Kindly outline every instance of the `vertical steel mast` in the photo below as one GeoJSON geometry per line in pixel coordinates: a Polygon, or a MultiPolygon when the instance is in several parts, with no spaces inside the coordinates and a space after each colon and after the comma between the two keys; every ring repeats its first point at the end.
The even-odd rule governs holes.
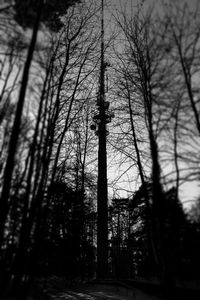
{"type": "Polygon", "coordinates": [[[108,271],[108,204],[107,175],[107,164],[106,141],[106,133],[105,110],[104,104],[105,100],[105,77],[104,54],[104,1],[102,0],[101,30],[101,66],[100,71],[99,104],[99,114],[100,118],[98,135],[99,135],[98,165],[98,172],[97,195],[97,278],[106,278],[108,271]]]}
{"type": "Polygon", "coordinates": [[[93,120],[96,124],[91,125],[91,129],[95,130],[97,135],[99,139],[98,160],[98,172],[97,195],[97,278],[106,278],[108,274],[108,198],[107,175],[107,162],[106,141],[106,137],[108,133],[106,128],[106,124],[110,122],[113,114],[108,111],[109,106],[109,102],[105,100],[105,72],[108,65],[105,61],[104,54],[105,50],[104,41],[104,0],[102,0],[101,5],[101,54],[100,71],[99,88],[97,96],[97,109],[95,114],[93,120]]]}

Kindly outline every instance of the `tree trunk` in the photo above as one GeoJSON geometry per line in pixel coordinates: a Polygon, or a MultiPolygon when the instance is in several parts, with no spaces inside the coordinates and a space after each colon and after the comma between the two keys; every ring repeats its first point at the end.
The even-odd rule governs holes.
{"type": "Polygon", "coordinates": [[[37,35],[39,28],[41,12],[43,1],[41,3],[33,30],[32,36],[27,55],[27,58],[25,63],[18,101],[15,117],[9,145],[8,155],[5,168],[4,175],[4,181],[2,191],[0,207],[0,248],[3,242],[4,232],[4,228],[7,215],[9,208],[9,195],[11,186],[13,170],[14,170],[14,164],[15,156],[17,149],[18,137],[19,139],[21,121],[25,99],[25,95],[26,93],[29,75],[29,71],[30,69],[34,51],[37,38],[37,35]]]}

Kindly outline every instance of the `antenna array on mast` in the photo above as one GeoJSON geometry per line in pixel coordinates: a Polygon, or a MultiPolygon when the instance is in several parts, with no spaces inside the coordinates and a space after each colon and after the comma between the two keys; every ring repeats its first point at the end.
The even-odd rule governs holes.
{"type": "MultiPolygon", "coordinates": [[[[96,135],[99,135],[99,128],[101,123],[104,122],[105,124],[110,123],[113,117],[114,117],[114,113],[110,111],[109,110],[110,102],[105,100],[105,94],[108,90],[108,86],[105,93],[105,73],[107,69],[108,66],[109,68],[109,63],[105,61],[105,57],[104,56],[105,52],[104,39],[104,0],[102,0],[101,7],[101,57],[100,62],[101,60],[100,67],[99,88],[98,87],[97,97],[96,112],[94,113],[93,122],[95,122],[91,125],[91,129],[95,131],[96,135]]],[[[109,133],[106,129],[106,135],[110,134],[109,133]]]]}

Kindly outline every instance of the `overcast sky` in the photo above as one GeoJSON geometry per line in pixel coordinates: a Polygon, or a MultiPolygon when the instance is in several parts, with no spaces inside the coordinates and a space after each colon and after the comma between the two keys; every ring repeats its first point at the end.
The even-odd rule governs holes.
{"type": "Polygon", "coordinates": [[[104,0],[105,5],[107,6],[107,10],[111,11],[112,13],[115,9],[122,10],[126,9],[129,12],[135,8],[139,5],[143,4],[145,7],[150,5],[154,3],[155,7],[159,5],[159,3],[164,2],[170,2],[172,3],[176,1],[178,2],[178,1],[182,3],[185,2],[187,2],[191,7],[195,7],[199,0],[104,0]]]}

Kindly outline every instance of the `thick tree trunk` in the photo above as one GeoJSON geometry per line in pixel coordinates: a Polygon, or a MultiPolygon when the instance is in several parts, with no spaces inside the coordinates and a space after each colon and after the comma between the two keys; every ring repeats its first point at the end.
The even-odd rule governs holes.
{"type": "MultiPolygon", "coordinates": [[[[21,122],[26,93],[28,82],[30,69],[38,33],[40,21],[41,12],[43,3],[43,0],[40,1],[40,5],[41,3],[38,13],[34,26],[25,64],[24,67],[18,101],[12,131],[9,144],[8,153],[4,174],[4,180],[3,184],[1,197],[0,202],[0,250],[3,244],[5,224],[7,216],[9,209],[9,198],[15,161],[15,157],[17,149],[18,139],[19,139],[21,122]]],[[[0,289],[3,295],[7,286],[8,282],[5,281],[5,272],[4,268],[1,268],[0,275],[1,284],[0,289]]],[[[1,266],[2,266],[3,262],[1,261],[1,266]]],[[[1,256],[1,260],[4,259],[1,256]]],[[[10,274],[7,279],[9,279],[10,274]]]]}
{"type": "Polygon", "coordinates": [[[23,74],[19,95],[16,112],[13,127],[9,144],[8,156],[7,159],[4,174],[4,181],[2,191],[0,206],[0,248],[3,241],[4,232],[4,228],[7,215],[9,208],[9,195],[11,186],[12,178],[14,167],[14,163],[18,140],[20,132],[20,128],[23,110],[29,75],[29,71],[30,69],[34,51],[37,38],[37,35],[39,27],[41,11],[41,6],[36,20],[33,30],[31,41],[29,47],[25,64],[23,74]]]}

